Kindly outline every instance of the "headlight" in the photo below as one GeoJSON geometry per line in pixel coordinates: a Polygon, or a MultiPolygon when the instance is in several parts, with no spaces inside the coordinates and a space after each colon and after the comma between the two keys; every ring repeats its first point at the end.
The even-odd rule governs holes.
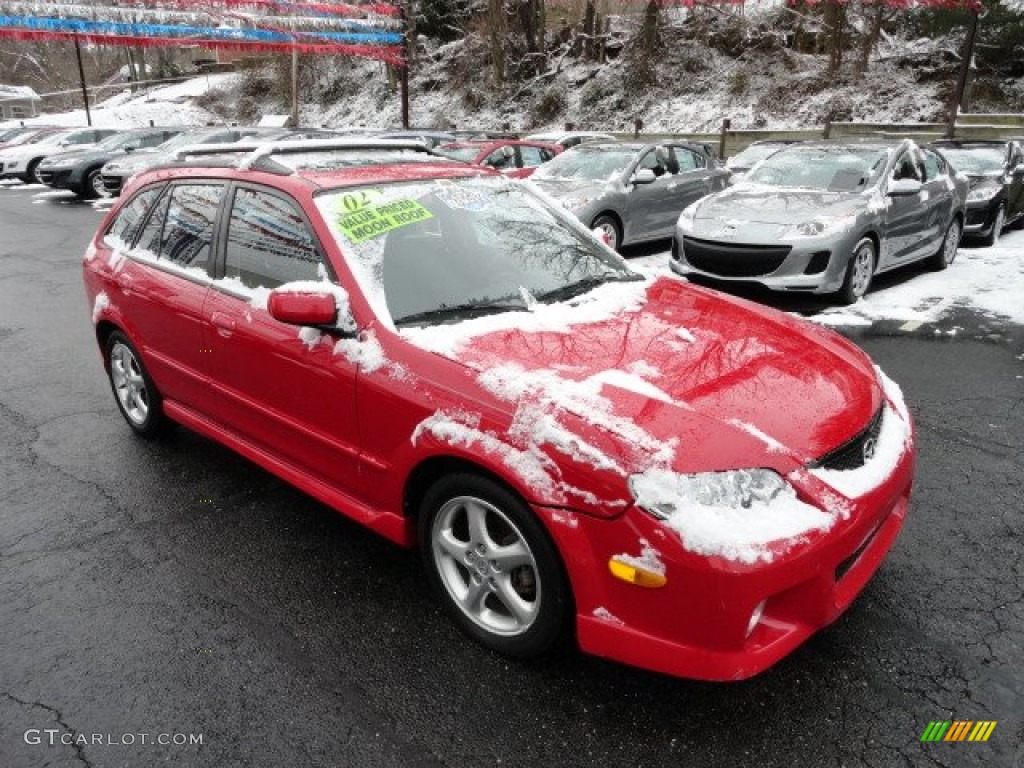
{"type": "Polygon", "coordinates": [[[819,217],[792,227],[782,235],[782,239],[793,239],[823,236],[844,231],[853,226],[857,218],[851,214],[846,216],[826,217],[819,217]]]}
{"type": "Polygon", "coordinates": [[[629,477],[629,487],[638,506],[659,519],[668,519],[676,512],[694,505],[705,507],[744,509],[766,506],[780,495],[795,495],[795,490],[777,473],[768,469],[744,469],[693,474],[678,474],[664,470],[654,470],[629,477]]]}
{"type": "Polygon", "coordinates": [[[589,196],[580,196],[564,199],[562,202],[563,206],[571,211],[580,209],[596,198],[589,196]]]}
{"type": "Polygon", "coordinates": [[[986,185],[970,189],[967,196],[967,202],[987,202],[993,198],[1002,191],[1002,187],[994,185],[986,185]]]}
{"type": "Polygon", "coordinates": [[[677,222],[677,226],[686,230],[692,230],[694,224],[696,211],[698,206],[694,203],[684,208],[679,217],[677,222]]]}

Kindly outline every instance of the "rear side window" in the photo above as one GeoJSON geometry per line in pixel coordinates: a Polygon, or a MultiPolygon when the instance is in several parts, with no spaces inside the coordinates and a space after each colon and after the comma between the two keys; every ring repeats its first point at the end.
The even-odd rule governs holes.
{"type": "Polygon", "coordinates": [[[205,268],[209,262],[216,214],[224,192],[223,185],[207,184],[183,184],[172,188],[158,252],[159,258],[171,260],[182,266],[205,268]]]}
{"type": "Polygon", "coordinates": [[[313,238],[304,219],[292,204],[278,196],[256,190],[240,188],[235,195],[229,220],[226,255],[225,276],[237,278],[249,288],[263,287],[272,289],[286,282],[321,279],[322,273],[322,262],[313,238]]]}
{"type": "Polygon", "coordinates": [[[695,152],[686,148],[676,147],[674,150],[679,170],[684,172],[703,168],[705,165],[703,158],[695,152]]]}
{"type": "Polygon", "coordinates": [[[131,201],[124,206],[112,224],[105,237],[108,244],[114,246],[119,242],[128,245],[132,243],[143,224],[149,211],[158,198],[162,187],[155,187],[143,190],[134,196],[131,201]]]}

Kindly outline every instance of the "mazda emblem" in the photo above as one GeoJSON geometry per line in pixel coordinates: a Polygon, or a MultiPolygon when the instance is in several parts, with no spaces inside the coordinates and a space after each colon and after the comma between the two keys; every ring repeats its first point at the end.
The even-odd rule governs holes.
{"type": "Polygon", "coordinates": [[[877,447],[877,441],[873,438],[868,438],[864,443],[862,449],[862,455],[865,463],[869,462],[874,457],[877,447]]]}

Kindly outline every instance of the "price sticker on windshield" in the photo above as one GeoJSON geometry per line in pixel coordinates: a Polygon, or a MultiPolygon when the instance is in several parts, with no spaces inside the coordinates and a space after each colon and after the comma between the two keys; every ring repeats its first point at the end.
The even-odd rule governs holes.
{"type": "Polygon", "coordinates": [[[338,212],[342,215],[356,212],[381,202],[383,198],[383,194],[380,190],[372,189],[367,190],[360,190],[344,193],[341,197],[338,204],[338,212]]]}
{"type": "Polygon", "coordinates": [[[337,225],[351,243],[356,244],[382,235],[393,230],[433,218],[433,214],[419,202],[409,199],[403,199],[382,205],[366,207],[344,216],[337,221],[337,225]]]}

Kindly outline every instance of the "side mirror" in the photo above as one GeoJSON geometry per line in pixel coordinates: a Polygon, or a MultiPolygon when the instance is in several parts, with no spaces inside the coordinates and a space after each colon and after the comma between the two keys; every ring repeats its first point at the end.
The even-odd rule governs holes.
{"type": "Polygon", "coordinates": [[[1024,163],[1020,163],[1014,167],[1011,172],[1012,175],[1024,175],[1024,163]]]}
{"type": "Polygon", "coordinates": [[[335,297],[331,293],[314,291],[302,292],[275,289],[269,294],[268,309],[272,317],[282,323],[305,326],[319,326],[334,325],[339,316],[335,297]]]}
{"type": "Polygon", "coordinates": [[[136,147],[129,145],[124,147],[124,152],[129,153],[135,151],[136,147]]]}
{"type": "Polygon", "coordinates": [[[913,196],[920,193],[923,185],[920,181],[913,179],[903,179],[890,182],[887,191],[888,196],[895,197],[913,196]]]}
{"type": "Polygon", "coordinates": [[[649,184],[655,182],[657,177],[652,169],[644,168],[636,171],[631,178],[630,183],[636,185],[649,184]]]}

